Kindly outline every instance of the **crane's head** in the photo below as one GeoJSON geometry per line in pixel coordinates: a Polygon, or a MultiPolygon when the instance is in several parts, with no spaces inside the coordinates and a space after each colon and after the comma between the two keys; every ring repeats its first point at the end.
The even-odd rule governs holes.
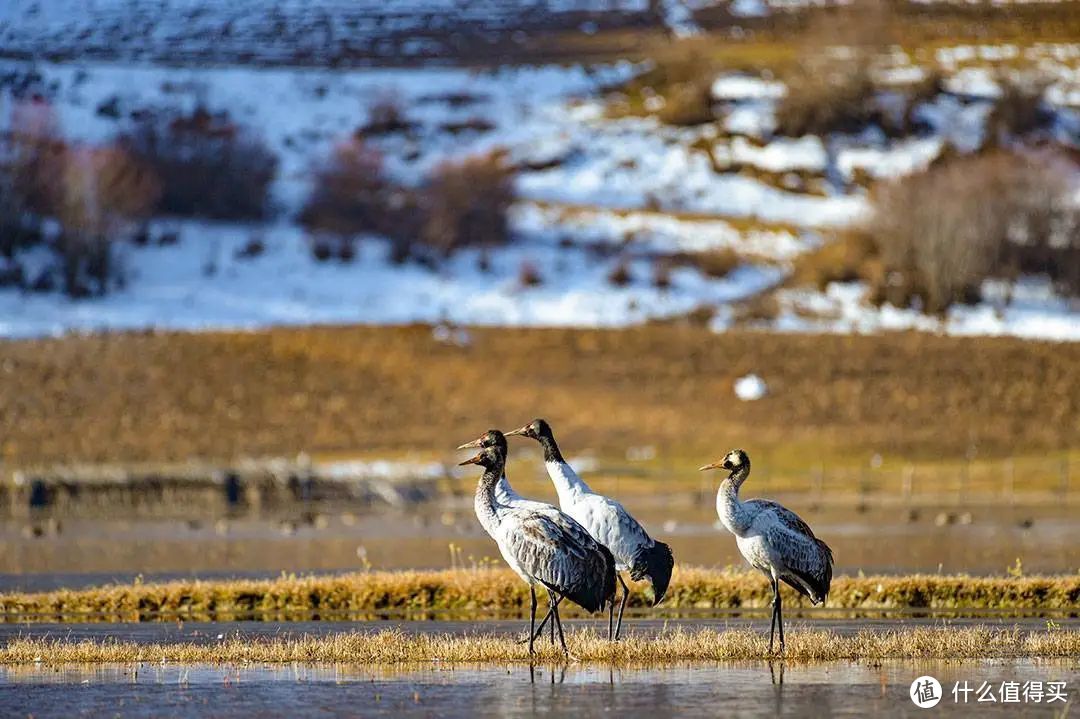
{"type": "Polygon", "coordinates": [[[727,453],[724,458],[716,462],[699,467],[699,471],[703,471],[720,468],[725,469],[733,473],[743,470],[749,470],[750,462],[748,455],[743,449],[736,449],[727,453]]]}
{"type": "Polygon", "coordinates": [[[498,469],[504,464],[505,455],[501,447],[494,446],[482,448],[475,456],[460,463],[459,466],[463,466],[473,464],[479,465],[487,470],[498,469]]]}
{"type": "Polygon", "coordinates": [[[506,433],[506,436],[517,435],[524,436],[539,441],[542,436],[552,436],[551,429],[547,422],[543,419],[538,418],[520,428],[506,433]]]}
{"type": "Polygon", "coordinates": [[[505,455],[507,446],[506,440],[502,432],[496,429],[490,429],[479,437],[473,441],[460,445],[457,449],[477,448],[500,447],[505,455]]]}

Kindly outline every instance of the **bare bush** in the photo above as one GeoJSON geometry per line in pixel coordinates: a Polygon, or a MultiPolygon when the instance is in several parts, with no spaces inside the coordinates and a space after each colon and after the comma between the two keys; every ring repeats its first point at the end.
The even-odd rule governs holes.
{"type": "Polygon", "coordinates": [[[1022,137],[1047,126],[1053,117],[1043,103],[1043,96],[1048,83],[1043,79],[1031,77],[1014,78],[1006,76],[1000,76],[999,83],[1002,93],[995,104],[988,120],[988,129],[999,139],[1010,137],[1022,137]]]}
{"type": "Polygon", "coordinates": [[[953,303],[977,299],[979,286],[988,276],[1010,277],[1022,272],[1043,272],[1068,289],[1077,252],[1075,239],[1080,222],[1068,179],[1039,157],[999,151],[979,156],[959,157],[902,180],[875,187],[873,194],[875,212],[868,228],[879,248],[883,269],[876,292],[878,298],[905,305],[918,298],[928,312],[942,313],[953,303]]]}
{"type": "Polygon", "coordinates": [[[640,98],[646,111],[655,111],[660,120],[668,124],[683,126],[691,126],[711,122],[715,119],[711,87],[718,66],[712,56],[713,49],[707,40],[700,38],[685,38],[673,44],[657,58],[653,67],[629,82],[625,88],[627,93],[640,98]],[[662,101],[655,107],[649,105],[650,100],[662,101]]]}
{"type": "Polygon", "coordinates": [[[709,78],[704,77],[695,81],[677,85],[671,88],[658,115],[661,121],[671,125],[682,126],[693,126],[711,122],[716,118],[712,107],[711,82],[709,78]]]}
{"type": "Polygon", "coordinates": [[[411,126],[398,95],[388,90],[377,94],[368,110],[368,121],[360,130],[360,134],[373,135],[386,134],[408,130],[411,126]]]}
{"type": "Polygon", "coordinates": [[[608,274],[607,279],[610,284],[616,287],[625,287],[632,283],[634,278],[630,268],[629,263],[624,260],[620,260],[611,270],[608,274]]]}
{"type": "Polygon", "coordinates": [[[811,23],[803,35],[804,41],[799,54],[798,69],[785,78],[788,92],[778,105],[776,113],[778,133],[791,136],[812,134],[825,135],[835,132],[857,132],[869,123],[882,120],[882,114],[875,100],[875,87],[870,75],[870,68],[874,56],[889,44],[891,12],[889,4],[884,0],[870,0],[813,13],[811,23]]]}
{"type": "Polygon", "coordinates": [[[355,138],[340,144],[335,148],[329,161],[315,172],[313,193],[301,215],[301,220],[314,229],[341,234],[353,234],[363,232],[382,232],[386,230],[386,216],[401,190],[384,176],[382,154],[361,140],[355,138]]]}
{"type": "Polygon", "coordinates": [[[53,212],[67,147],[59,137],[58,125],[51,106],[40,98],[16,104],[11,112],[9,124],[0,135],[0,255],[11,258],[18,249],[36,244],[42,240],[41,219],[53,212]]]}
{"type": "Polygon", "coordinates": [[[62,228],[56,243],[60,261],[64,292],[74,297],[105,293],[111,281],[119,279],[115,266],[112,247],[115,240],[134,228],[137,221],[148,216],[160,194],[160,188],[154,175],[117,146],[99,148],[83,147],[71,149],[67,154],[54,213],[62,228]]]}
{"type": "Polygon", "coordinates": [[[9,190],[15,202],[25,211],[41,215],[51,214],[55,205],[57,188],[63,171],[68,146],[60,136],[59,124],[52,106],[45,99],[36,98],[16,104],[11,113],[10,126],[5,138],[4,165],[9,175],[10,186],[9,190]]]}
{"type": "Polygon", "coordinates": [[[812,284],[823,292],[829,284],[836,282],[850,282],[875,278],[880,274],[877,268],[877,261],[878,250],[872,237],[866,232],[855,230],[845,232],[835,239],[815,251],[797,258],[794,276],[795,282],[812,284]]]}
{"type": "Polygon", "coordinates": [[[510,237],[508,211],[515,198],[514,175],[503,154],[498,152],[468,157],[458,162],[445,162],[437,167],[424,192],[425,217],[418,240],[424,246],[445,257],[463,246],[495,246],[507,243],[510,237]]]}
{"type": "Polygon", "coordinates": [[[678,253],[670,256],[669,260],[673,266],[687,266],[695,268],[706,276],[716,279],[725,277],[739,265],[742,261],[738,253],[729,247],[697,252],[690,252],[678,253]]]}
{"type": "Polygon", "coordinates": [[[659,258],[653,262],[652,269],[652,283],[655,288],[662,290],[667,290],[671,288],[673,283],[671,274],[672,270],[672,262],[667,258],[659,258]]]}
{"type": "Polygon", "coordinates": [[[269,189],[277,171],[277,158],[262,141],[231,120],[227,113],[212,113],[201,106],[189,115],[169,113],[144,113],[130,133],[121,138],[123,145],[137,161],[151,169],[161,182],[162,192],[157,210],[167,214],[225,219],[252,219],[264,217],[268,209],[269,189]]]}
{"type": "Polygon", "coordinates": [[[543,284],[543,278],[539,271],[538,267],[532,262],[528,261],[523,261],[519,267],[518,278],[519,285],[526,288],[539,286],[543,284]]]}
{"type": "Polygon", "coordinates": [[[777,129],[780,134],[796,137],[810,134],[825,135],[835,132],[856,132],[880,116],[875,100],[875,88],[865,65],[848,59],[820,58],[787,78],[788,92],[778,105],[776,111],[777,129]]]}

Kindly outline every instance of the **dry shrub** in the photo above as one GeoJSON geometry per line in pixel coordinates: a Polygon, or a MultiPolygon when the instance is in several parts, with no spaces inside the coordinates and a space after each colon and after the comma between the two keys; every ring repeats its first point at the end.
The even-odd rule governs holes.
{"type": "Polygon", "coordinates": [[[775,294],[771,292],[766,292],[754,296],[734,307],[735,313],[734,319],[737,324],[756,324],[770,322],[778,318],[781,311],[780,304],[775,294]]]}
{"type": "MultiPolygon", "coordinates": [[[[48,239],[57,257],[57,267],[46,269],[29,283],[34,290],[47,291],[56,288],[58,274],[62,289],[73,298],[104,293],[112,279],[118,279],[112,248],[113,241],[149,213],[161,192],[154,174],[118,146],[94,147],[70,147],[59,138],[59,128],[50,106],[39,99],[16,106],[12,114],[10,128],[0,144],[0,231],[2,253],[11,259],[16,250],[48,239]],[[57,219],[60,231],[47,238],[40,225],[45,217],[57,219]]],[[[20,267],[8,268],[21,276],[20,267]]]]}
{"type": "Polygon", "coordinates": [[[0,254],[10,259],[18,249],[38,243],[42,240],[41,218],[52,212],[67,150],[66,144],[59,138],[57,121],[50,105],[39,97],[16,105],[11,112],[9,125],[0,136],[0,254]]]}
{"type": "Polygon", "coordinates": [[[134,229],[134,221],[148,217],[160,195],[160,187],[155,176],[120,147],[113,146],[100,148],[75,148],[68,152],[54,210],[63,228],[56,245],[60,258],[64,292],[74,297],[105,293],[111,280],[117,278],[112,249],[113,242],[126,231],[134,229]]]}
{"type": "Polygon", "coordinates": [[[715,118],[712,106],[711,85],[716,73],[717,66],[710,56],[709,40],[701,38],[688,38],[675,43],[669,52],[657,59],[654,67],[629,83],[626,89],[629,93],[643,96],[658,95],[663,97],[664,103],[656,115],[665,123],[681,126],[691,126],[712,122],[715,118]]]}
{"type": "Polygon", "coordinates": [[[944,82],[945,76],[941,68],[935,65],[927,70],[921,79],[903,88],[905,107],[902,131],[909,133],[921,126],[925,127],[925,123],[916,119],[915,114],[918,107],[925,103],[931,102],[944,91],[944,82]]]}
{"type": "Polygon", "coordinates": [[[607,279],[610,284],[616,287],[624,287],[630,284],[633,280],[633,276],[628,262],[624,260],[620,260],[611,270],[608,274],[607,279]]]}
{"type": "Polygon", "coordinates": [[[140,163],[150,168],[161,180],[162,194],[156,210],[168,214],[226,219],[252,219],[264,217],[268,209],[269,188],[277,169],[277,159],[261,140],[229,119],[228,113],[212,113],[200,106],[189,115],[170,113],[144,113],[130,132],[122,138],[123,145],[140,163]]]}
{"type": "Polygon", "coordinates": [[[880,250],[885,282],[877,288],[876,297],[903,306],[918,298],[927,311],[941,313],[953,303],[977,298],[981,282],[991,276],[1011,276],[1019,272],[1045,272],[1068,288],[1077,251],[1078,216],[1067,177],[1041,157],[997,150],[980,156],[958,157],[901,180],[876,187],[873,193],[875,212],[868,228],[880,250]]]}
{"type": "Polygon", "coordinates": [[[888,45],[891,14],[888,3],[880,0],[857,3],[814,13],[805,32],[797,69],[785,78],[788,91],[777,107],[777,129],[782,135],[799,136],[810,134],[825,135],[835,132],[857,132],[868,124],[883,119],[875,100],[875,87],[870,75],[871,62],[875,54],[888,45]]]}
{"type": "Polygon", "coordinates": [[[518,278],[519,285],[526,288],[533,287],[537,287],[543,284],[543,279],[537,266],[533,263],[529,261],[523,261],[519,267],[518,278]]]}
{"type": "Polygon", "coordinates": [[[671,288],[673,282],[671,277],[672,265],[671,261],[666,258],[660,258],[653,262],[652,271],[652,283],[655,288],[662,290],[666,290],[671,288]]]}
{"type": "Polygon", "coordinates": [[[505,244],[509,239],[508,211],[515,198],[514,175],[503,153],[495,152],[467,157],[457,162],[444,162],[436,168],[424,192],[425,215],[418,239],[423,246],[445,257],[457,249],[472,245],[489,246],[505,244]]]}
{"type": "Polygon", "coordinates": [[[687,266],[695,268],[706,276],[717,279],[725,277],[741,263],[741,259],[738,253],[730,248],[720,248],[692,253],[686,252],[673,255],[669,258],[671,263],[676,266],[687,266]]]}
{"type": "Polygon", "coordinates": [[[56,188],[61,182],[68,145],[61,139],[59,124],[52,106],[40,97],[18,104],[12,110],[9,129],[4,139],[3,163],[8,180],[7,188],[16,204],[25,211],[39,215],[46,215],[52,212],[56,197],[56,188]]]}
{"type": "Polygon", "coordinates": [[[691,81],[671,86],[665,98],[665,103],[658,114],[659,119],[667,124],[679,126],[693,126],[712,122],[715,118],[712,106],[711,77],[704,75],[691,81]]]}
{"type": "Polygon", "coordinates": [[[797,259],[793,277],[794,282],[798,284],[812,284],[822,292],[832,282],[850,282],[873,278],[880,274],[878,270],[877,248],[873,238],[867,233],[857,229],[843,232],[832,241],[827,243],[820,248],[797,259]]]}
{"type": "Polygon", "coordinates": [[[776,109],[777,129],[780,134],[797,137],[810,134],[825,135],[835,132],[856,132],[881,116],[874,102],[874,86],[866,66],[858,62],[847,59],[825,58],[805,66],[787,78],[788,91],[776,109]]]}
{"type": "Polygon", "coordinates": [[[376,96],[368,111],[368,122],[360,129],[360,133],[367,135],[379,135],[405,131],[413,127],[405,113],[398,95],[392,92],[382,92],[376,96]]]}
{"type": "Polygon", "coordinates": [[[1044,79],[1032,77],[1014,78],[1002,75],[998,79],[1002,94],[995,104],[988,121],[987,127],[993,135],[999,139],[1024,136],[1046,127],[1052,119],[1052,115],[1043,104],[1043,96],[1048,84],[1044,79]]]}
{"type": "Polygon", "coordinates": [[[1019,273],[1044,274],[1054,282],[1059,292],[1074,297],[1080,296],[1080,209],[1077,205],[1075,179],[1076,166],[1065,162],[1051,151],[1044,154],[1021,156],[1012,155],[1018,164],[1007,188],[1008,221],[1004,229],[1005,237],[1003,267],[998,274],[1009,277],[1019,273]]]}
{"type": "Polygon", "coordinates": [[[301,215],[301,221],[313,229],[344,235],[368,232],[380,233],[396,239],[405,240],[418,229],[419,225],[412,210],[415,201],[410,192],[389,180],[384,174],[382,154],[358,138],[353,138],[336,146],[328,163],[315,172],[314,191],[301,215]]]}

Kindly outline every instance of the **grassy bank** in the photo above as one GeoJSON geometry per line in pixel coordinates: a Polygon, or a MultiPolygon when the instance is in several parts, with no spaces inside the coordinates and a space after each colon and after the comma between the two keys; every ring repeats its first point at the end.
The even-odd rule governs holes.
{"type": "MultiPolygon", "coordinates": [[[[44,663],[49,664],[112,662],[248,663],[339,662],[389,664],[415,662],[527,662],[527,647],[505,636],[481,635],[410,635],[395,631],[372,633],[344,633],[321,638],[225,639],[209,646],[184,643],[146,645],[126,642],[70,641],[59,639],[15,639],[0,649],[0,664],[44,663]]],[[[1024,658],[1075,657],[1080,651],[1080,632],[1060,629],[1037,633],[1005,629],[944,627],[880,632],[866,631],[850,637],[829,632],[792,630],[788,633],[785,660],[799,662],[901,658],[1024,658]]],[[[712,661],[769,659],[767,635],[748,631],[675,631],[653,638],[631,636],[614,645],[590,631],[570,631],[566,637],[571,654],[576,660],[612,664],[654,664],[689,660],[712,661]]],[[[538,643],[538,660],[562,662],[562,653],[546,643],[538,643]]]]}
{"type": "Polygon", "coordinates": [[[732,332],[717,335],[703,327],[667,323],[622,330],[470,329],[467,347],[439,343],[428,326],[279,329],[248,333],[128,334],[0,342],[0,445],[8,468],[51,462],[157,461],[342,452],[419,452],[453,457],[452,448],[491,426],[515,427],[536,416],[547,416],[569,454],[589,448],[622,456],[629,447],[650,445],[695,467],[737,445],[769,460],[758,468],[806,473],[815,463],[847,458],[865,462],[874,452],[911,459],[1041,453],[1080,445],[1080,343],[1056,344],[1001,338],[950,338],[911,333],[863,337],[732,332]],[[769,395],[752,403],[737,400],[732,382],[750,372],[765,378],[769,395]]]}
{"type": "MultiPolygon", "coordinates": [[[[283,577],[275,580],[181,581],[157,584],[114,585],[89,589],[0,595],[0,611],[5,621],[117,621],[262,619],[283,620],[304,618],[408,616],[419,617],[448,612],[457,618],[483,617],[496,613],[524,613],[528,606],[527,587],[507,569],[377,572],[327,577],[283,577]]],[[[1011,610],[1026,614],[1080,614],[1080,575],[1053,577],[975,577],[931,575],[904,576],[836,576],[827,606],[852,612],[890,610],[947,610],[962,614],[966,611],[1011,610]]],[[[757,573],[679,568],[662,608],[665,613],[706,609],[765,608],[771,598],[766,581],[757,573]]],[[[785,589],[785,605],[790,609],[809,605],[800,597],[785,589]]],[[[648,606],[645,590],[632,594],[630,607],[648,606]]]]}

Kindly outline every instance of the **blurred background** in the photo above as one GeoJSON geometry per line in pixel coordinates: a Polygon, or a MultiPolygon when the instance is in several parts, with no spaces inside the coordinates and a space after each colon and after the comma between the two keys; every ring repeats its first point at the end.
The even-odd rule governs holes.
{"type": "MultiPolygon", "coordinates": [[[[568,459],[594,488],[617,497],[688,564],[720,567],[741,562],[715,520],[716,478],[695,471],[736,446],[749,451],[755,471],[743,492],[779,498],[801,513],[836,552],[838,572],[1077,572],[1080,535],[1080,8],[1080,2],[695,0],[5,0],[0,14],[0,589],[40,589],[143,577],[267,576],[290,572],[480,565],[497,553],[471,514],[476,472],[459,470],[453,448],[493,426],[509,430],[541,415],[550,421],[568,459]]],[[[555,501],[534,442],[512,442],[509,477],[521,494],[555,501]]]]}

